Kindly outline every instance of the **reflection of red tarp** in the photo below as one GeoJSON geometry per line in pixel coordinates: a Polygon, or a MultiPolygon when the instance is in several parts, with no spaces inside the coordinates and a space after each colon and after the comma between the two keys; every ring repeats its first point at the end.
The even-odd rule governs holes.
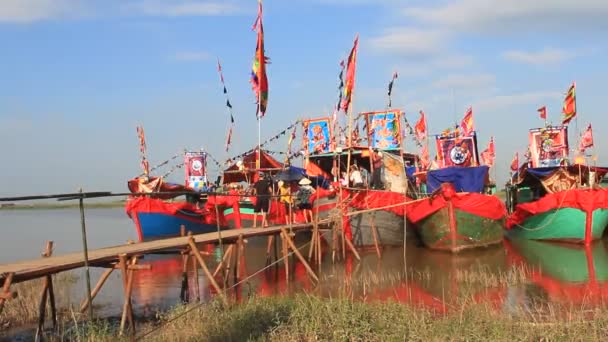
{"type": "Polygon", "coordinates": [[[248,154],[244,156],[242,160],[244,169],[243,171],[239,172],[239,168],[236,164],[234,164],[224,171],[224,177],[223,181],[225,184],[235,182],[245,182],[254,183],[258,178],[258,172],[263,172],[273,170],[276,172],[283,168],[283,164],[282,164],[262,150],[260,161],[260,168],[256,170],[257,151],[252,151],[248,154]]]}
{"type": "MultiPolygon", "coordinates": [[[[450,200],[455,208],[468,213],[478,216],[494,220],[498,220],[506,216],[506,209],[504,203],[495,196],[475,193],[455,193],[450,200]]],[[[407,216],[410,221],[415,223],[427,217],[433,213],[447,206],[448,202],[442,195],[412,202],[408,205],[407,212],[407,216]]]]}
{"type": "Polygon", "coordinates": [[[549,211],[549,210],[561,208],[574,208],[589,213],[596,209],[608,209],[608,189],[574,189],[570,190],[546,195],[537,201],[526,203],[518,204],[515,211],[507,218],[507,230],[516,225],[523,223],[528,217],[549,211]]]}
{"type": "Polygon", "coordinates": [[[188,190],[185,186],[179,184],[175,184],[165,183],[161,177],[151,177],[147,180],[143,178],[136,178],[128,181],[128,187],[131,193],[142,193],[165,192],[176,192],[176,194],[170,194],[154,195],[155,198],[169,199],[177,196],[188,190]]]}

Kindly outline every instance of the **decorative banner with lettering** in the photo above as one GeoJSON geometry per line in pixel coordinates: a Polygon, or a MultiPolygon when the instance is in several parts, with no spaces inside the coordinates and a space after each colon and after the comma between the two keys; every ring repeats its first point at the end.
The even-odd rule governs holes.
{"type": "Polygon", "coordinates": [[[185,168],[185,183],[186,187],[190,188],[196,191],[202,191],[203,188],[207,180],[206,177],[206,152],[185,152],[184,162],[185,168]]]}
{"type": "Polygon", "coordinates": [[[437,155],[440,168],[447,167],[458,166],[462,167],[479,166],[479,161],[476,140],[476,136],[473,132],[472,136],[465,137],[443,136],[436,136],[437,155]]]}
{"type": "Polygon", "coordinates": [[[368,141],[368,145],[373,148],[386,149],[399,149],[401,144],[401,138],[400,117],[402,113],[400,110],[391,110],[389,111],[364,113],[361,114],[366,116],[368,141]]]}
{"type": "Polygon", "coordinates": [[[568,157],[568,141],[567,126],[561,126],[557,127],[549,126],[548,127],[532,129],[529,132],[529,142],[530,160],[532,163],[532,167],[551,167],[561,165],[568,157]]]}
{"type": "Polygon", "coordinates": [[[316,119],[303,121],[304,131],[305,132],[303,142],[304,147],[310,154],[319,153],[328,153],[331,149],[331,135],[330,118],[320,118],[316,119]]]}

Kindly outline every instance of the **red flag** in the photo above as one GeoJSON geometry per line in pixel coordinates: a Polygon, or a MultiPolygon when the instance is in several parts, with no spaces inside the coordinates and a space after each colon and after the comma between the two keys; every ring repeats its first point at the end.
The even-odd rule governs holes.
{"type": "Polygon", "coordinates": [[[489,144],[486,150],[485,150],[481,153],[481,157],[485,165],[491,167],[494,165],[495,157],[495,150],[494,139],[495,138],[491,137],[489,144]]]}
{"type": "Polygon", "coordinates": [[[466,112],[462,120],[460,125],[461,131],[463,136],[470,136],[474,130],[473,114],[472,107],[469,107],[469,108],[466,112]]]}
{"type": "Polygon", "coordinates": [[[150,171],[149,167],[149,163],[147,159],[146,152],[146,148],[145,135],[143,126],[137,126],[137,132],[140,144],[141,164],[143,170],[144,176],[148,176],[150,171]]]}
{"type": "Polygon", "coordinates": [[[358,34],[355,39],[353,47],[348,58],[346,77],[346,81],[344,89],[344,97],[342,101],[342,108],[344,111],[348,111],[352,98],[352,94],[354,87],[355,82],[356,62],[357,53],[358,45],[358,34]]]}
{"type": "Polygon", "coordinates": [[[580,150],[583,154],[584,153],[586,149],[594,146],[593,136],[592,127],[590,123],[587,128],[583,134],[582,135],[580,145],[580,150]]]}
{"type": "Polygon", "coordinates": [[[426,144],[424,145],[423,145],[420,157],[421,170],[427,170],[430,165],[430,159],[428,150],[428,146],[426,144]]]}
{"type": "Polygon", "coordinates": [[[573,82],[566,95],[563,106],[562,112],[564,116],[562,123],[563,125],[567,125],[577,114],[576,107],[576,86],[575,82],[573,82]]]}
{"type": "Polygon", "coordinates": [[[510,167],[513,172],[514,172],[518,171],[519,167],[519,159],[518,152],[516,152],[514,157],[511,163],[510,167]]]}
{"type": "Polygon", "coordinates": [[[257,30],[257,45],[252,68],[251,81],[253,89],[256,96],[256,102],[258,105],[256,112],[256,116],[259,118],[263,117],[266,111],[268,100],[269,89],[266,71],[266,64],[268,63],[268,59],[265,55],[264,46],[264,35],[262,19],[262,4],[261,0],[258,0],[258,15],[252,29],[257,30]]]}
{"type": "Polygon", "coordinates": [[[544,106],[542,107],[537,110],[540,114],[540,118],[545,120],[547,119],[547,115],[546,106],[544,106]]]}
{"type": "Polygon", "coordinates": [[[225,148],[226,152],[228,152],[231,142],[231,140],[233,127],[232,124],[229,128],[227,135],[225,148]]]}
{"type": "Polygon", "coordinates": [[[415,132],[416,138],[420,141],[425,140],[427,134],[426,129],[427,131],[426,123],[425,114],[421,109],[420,113],[420,117],[416,124],[415,125],[415,132]]]}

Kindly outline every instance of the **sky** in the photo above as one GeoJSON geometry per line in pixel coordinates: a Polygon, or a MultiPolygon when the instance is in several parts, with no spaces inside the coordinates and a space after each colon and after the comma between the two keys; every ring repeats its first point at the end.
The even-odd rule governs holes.
{"type": "MultiPolygon", "coordinates": [[[[221,161],[254,147],[257,142],[256,104],[249,80],[256,37],[251,29],[257,10],[256,0],[0,0],[0,142],[0,196],[70,192],[82,187],[86,191],[126,191],[126,181],[141,172],[136,125],[144,125],[150,163],[154,166],[186,149],[204,149],[221,161]],[[216,64],[220,58],[236,121],[234,142],[228,154],[224,149],[228,118],[216,64]]],[[[598,164],[608,164],[606,124],[603,102],[608,71],[606,56],[608,45],[608,2],[604,0],[501,0],[407,1],[385,0],[265,0],[264,5],[265,50],[272,63],[267,67],[270,91],[268,109],[261,125],[262,140],[279,132],[296,120],[329,116],[337,98],[339,61],[347,57],[357,33],[360,38],[353,112],[385,109],[387,84],[395,70],[399,75],[393,90],[393,107],[403,110],[411,124],[417,120],[419,109],[426,112],[430,133],[437,133],[459,121],[468,107],[472,106],[481,151],[493,135],[495,139],[497,159],[492,175],[504,183],[515,151],[524,152],[527,144],[527,129],[544,124],[535,110],[546,105],[550,122],[559,123],[564,95],[571,83],[576,80],[578,116],[570,125],[570,143],[575,146],[578,132],[593,123],[598,164]]],[[[268,149],[279,151],[286,150],[286,136],[268,149]]],[[[183,181],[183,170],[177,170],[169,180],[183,181]]],[[[405,149],[417,153],[416,146],[408,138],[405,149]]],[[[217,167],[210,164],[210,175],[217,175],[217,167]]]]}

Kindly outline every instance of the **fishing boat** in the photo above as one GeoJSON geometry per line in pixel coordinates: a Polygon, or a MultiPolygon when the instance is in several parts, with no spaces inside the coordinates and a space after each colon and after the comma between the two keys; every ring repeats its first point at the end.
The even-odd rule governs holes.
{"type": "Polygon", "coordinates": [[[206,184],[206,152],[186,152],[185,157],[186,185],[166,183],[162,177],[152,177],[145,174],[128,182],[128,187],[132,194],[125,205],[126,214],[133,220],[136,227],[139,240],[142,241],[179,236],[181,232],[181,227],[185,226],[185,231],[195,234],[207,233],[227,228],[227,224],[223,214],[223,207],[228,206],[238,207],[238,202],[227,196],[214,196],[206,198],[200,192],[206,184]],[[187,196],[195,201],[174,201],[178,196],[187,196]],[[216,205],[222,207],[222,213],[215,210],[216,205]]]}
{"type": "Polygon", "coordinates": [[[438,168],[434,170],[420,171],[415,174],[428,196],[413,202],[407,207],[407,216],[416,226],[421,240],[428,248],[453,252],[458,252],[462,250],[499,244],[503,238],[503,228],[507,210],[500,199],[491,194],[488,165],[479,166],[476,132],[472,131],[467,134],[462,134],[457,130],[436,136],[438,168]]]}
{"type": "Polygon", "coordinates": [[[321,175],[334,181],[333,186],[337,191],[336,196],[322,198],[319,205],[329,209],[336,208],[336,210],[320,212],[321,217],[338,216],[342,215],[343,228],[355,246],[365,248],[375,246],[402,246],[405,237],[403,207],[413,193],[408,193],[408,181],[405,170],[406,166],[414,164],[416,156],[402,151],[400,123],[402,112],[396,108],[387,111],[362,113],[358,116],[365,118],[367,130],[367,146],[333,147],[330,126],[330,118],[321,118],[304,121],[304,147],[307,152],[304,169],[310,174],[321,175]],[[339,185],[340,174],[348,169],[350,163],[360,169],[370,170],[369,180],[357,189],[339,185]],[[378,181],[374,184],[372,177],[377,172],[378,181]],[[375,170],[373,161],[382,166],[375,170]]]}
{"type": "Polygon", "coordinates": [[[601,238],[608,223],[608,189],[598,187],[608,169],[584,164],[584,158],[577,158],[575,165],[570,163],[568,158],[569,152],[567,126],[546,126],[542,128],[531,129],[529,133],[529,159],[516,170],[507,189],[508,204],[512,212],[507,219],[507,236],[511,238],[558,241],[589,245],[593,241],[601,238]]]}

